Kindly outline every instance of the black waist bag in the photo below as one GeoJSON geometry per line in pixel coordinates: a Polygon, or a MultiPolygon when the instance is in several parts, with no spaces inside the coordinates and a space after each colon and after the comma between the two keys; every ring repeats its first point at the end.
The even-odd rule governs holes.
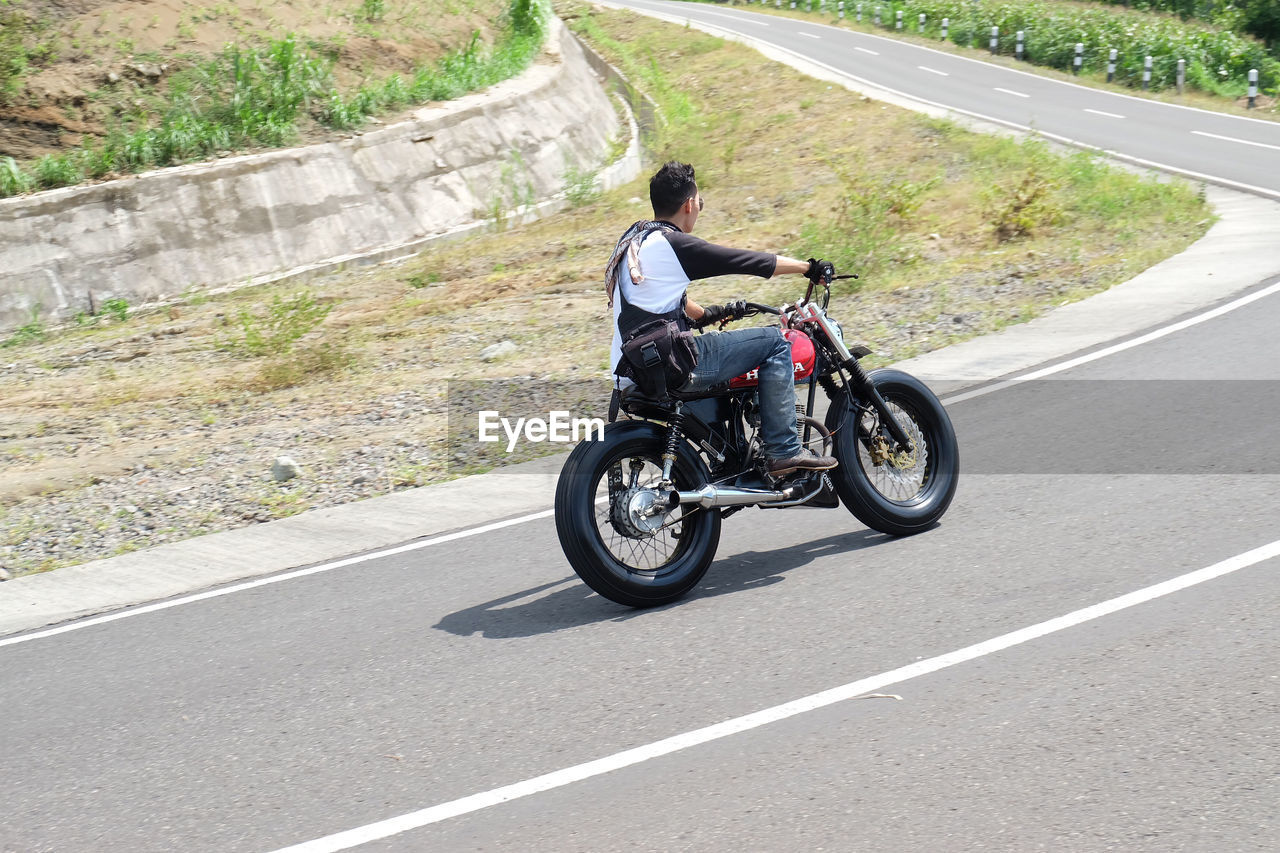
{"type": "Polygon", "coordinates": [[[691,332],[682,329],[675,320],[658,319],[644,324],[635,329],[622,344],[622,356],[616,374],[632,379],[646,396],[656,399],[668,397],[668,389],[680,388],[689,378],[698,362],[698,351],[691,332]]]}

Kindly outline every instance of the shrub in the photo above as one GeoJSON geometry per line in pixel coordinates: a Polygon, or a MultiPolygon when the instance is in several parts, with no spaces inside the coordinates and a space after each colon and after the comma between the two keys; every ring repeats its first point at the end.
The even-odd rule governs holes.
{"type": "Polygon", "coordinates": [[[34,179],[19,167],[15,160],[11,156],[0,157],[0,197],[8,197],[31,191],[35,185],[34,179]]]}
{"type": "Polygon", "coordinates": [[[31,309],[31,320],[17,329],[6,339],[0,345],[7,348],[40,341],[45,339],[48,331],[39,316],[43,306],[37,305],[31,309]]]}
{"type": "Polygon", "coordinates": [[[1055,224],[1061,220],[1063,212],[1055,197],[1059,184],[1034,167],[1028,169],[1020,181],[991,188],[984,195],[984,211],[990,219],[996,242],[1005,242],[1017,238],[1033,236],[1043,227],[1055,224]]]}
{"type": "Polygon", "coordinates": [[[801,230],[804,243],[832,261],[837,269],[870,273],[895,261],[904,262],[909,260],[905,223],[918,209],[926,194],[941,181],[938,176],[920,183],[895,176],[851,170],[831,162],[830,167],[840,183],[841,194],[832,218],[826,222],[809,224],[801,230]]]}
{"type": "Polygon", "coordinates": [[[295,342],[313,330],[327,317],[334,305],[317,301],[311,293],[303,290],[286,300],[277,294],[263,313],[258,314],[242,309],[238,315],[239,335],[219,342],[218,348],[243,356],[256,357],[269,355],[278,356],[288,353],[295,342]]]}
{"type": "Polygon", "coordinates": [[[110,316],[118,322],[124,322],[127,318],[129,309],[129,305],[125,299],[116,297],[105,300],[101,306],[104,312],[110,316]]]}

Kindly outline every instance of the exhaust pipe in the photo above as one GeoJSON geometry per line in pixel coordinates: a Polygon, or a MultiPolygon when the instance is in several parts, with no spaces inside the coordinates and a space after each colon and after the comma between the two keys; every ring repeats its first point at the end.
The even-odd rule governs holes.
{"type": "Polygon", "coordinates": [[[710,508],[757,504],[771,504],[789,500],[792,496],[786,491],[776,491],[757,489],[729,488],[719,488],[712,486],[705,486],[697,490],[672,492],[673,499],[672,508],[677,504],[695,504],[701,507],[710,508]]]}

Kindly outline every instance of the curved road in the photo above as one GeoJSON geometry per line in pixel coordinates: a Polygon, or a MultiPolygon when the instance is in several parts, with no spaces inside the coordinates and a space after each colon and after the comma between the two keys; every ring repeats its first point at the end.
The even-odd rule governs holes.
{"type": "Polygon", "coordinates": [[[1024,131],[1032,129],[1049,138],[1102,150],[1113,156],[1280,200],[1280,122],[1209,112],[1081,86],[885,37],[826,26],[817,15],[810,21],[695,3],[660,0],[613,0],[606,5],[638,11],[777,49],[851,79],[854,85],[896,94],[917,104],[962,114],[1024,131]]]}
{"type": "Polygon", "coordinates": [[[717,562],[695,594],[670,608],[632,612],[591,595],[569,572],[545,512],[391,551],[118,618],[0,640],[0,774],[6,781],[0,851],[268,851],[300,844],[299,850],[739,851],[744,850],[1273,850],[1278,831],[1280,716],[1280,368],[1273,337],[1280,320],[1280,283],[1271,279],[1221,313],[1009,387],[988,385],[949,398],[966,461],[960,493],[941,526],[899,541],[868,532],[842,510],[748,511],[727,520],[717,562]]]}

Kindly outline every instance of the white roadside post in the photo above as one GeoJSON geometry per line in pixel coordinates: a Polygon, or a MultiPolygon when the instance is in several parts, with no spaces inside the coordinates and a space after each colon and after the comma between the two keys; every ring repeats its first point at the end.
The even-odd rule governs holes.
{"type": "Polygon", "coordinates": [[[1107,82],[1111,84],[1114,80],[1118,51],[1115,48],[1109,50],[1109,58],[1107,68],[1107,82]]]}
{"type": "Polygon", "coordinates": [[[1151,76],[1151,71],[1153,59],[1154,58],[1149,55],[1145,57],[1144,64],[1144,68],[1142,82],[1142,88],[1145,92],[1149,87],[1151,76]]]}
{"type": "Polygon", "coordinates": [[[1179,59],[1177,62],[1177,67],[1176,86],[1178,95],[1184,94],[1185,72],[1186,63],[1184,59],[1179,59]]]}
{"type": "Polygon", "coordinates": [[[1251,109],[1255,108],[1256,104],[1258,73],[1257,69],[1251,69],[1248,73],[1248,90],[1247,94],[1248,98],[1248,108],[1251,109]]]}
{"type": "Polygon", "coordinates": [[[998,26],[992,26],[989,46],[991,55],[996,55],[998,48],[998,44],[999,30],[998,26]]]}
{"type": "Polygon", "coordinates": [[[923,34],[925,30],[926,16],[924,13],[920,13],[918,17],[918,33],[923,34]]]}
{"type": "Polygon", "coordinates": [[[948,38],[949,22],[949,18],[944,17],[942,21],[941,37],[944,41],[948,38]]]}
{"type": "Polygon", "coordinates": [[[1073,74],[1079,75],[1082,65],[1083,51],[1084,47],[1083,43],[1077,43],[1075,46],[1075,52],[1073,64],[1073,74]]]}
{"type": "Polygon", "coordinates": [[[895,30],[902,31],[903,27],[903,13],[901,10],[897,10],[895,18],[895,30]]]}
{"type": "Polygon", "coordinates": [[[1024,31],[1018,30],[1016,36],[1016,47],[1015,56],[1017,61],[1022,61],[1024,52],[1024,31]]]}

